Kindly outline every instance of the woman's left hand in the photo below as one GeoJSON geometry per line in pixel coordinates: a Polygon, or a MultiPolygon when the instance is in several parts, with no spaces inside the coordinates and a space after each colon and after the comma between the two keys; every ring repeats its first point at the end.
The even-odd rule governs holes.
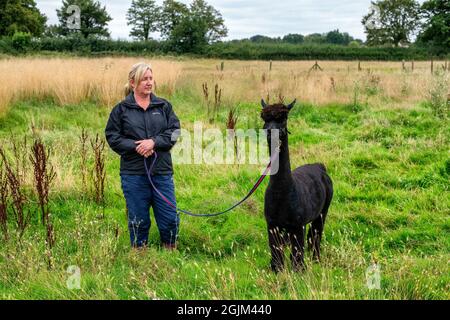
{"type": "Polygon", "coordinates": [[[148,140],[144,140],[136,141],[135,144],[137,144],[136,150],[139,154],[143,156],[147,155],[150,151],[152,151],[155,145],[155,143],[153,139],[146,139],[148,140]]]}

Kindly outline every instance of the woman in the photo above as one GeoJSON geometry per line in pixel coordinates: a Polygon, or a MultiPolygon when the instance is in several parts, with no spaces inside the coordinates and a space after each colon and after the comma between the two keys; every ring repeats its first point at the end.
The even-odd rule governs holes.
{"type": "Polygon", "coordinates": [[[152,207],[163,247],[169,249],[175,249],[178,234],[179,218],[176,211],[159,196],[153,189],[148,179],[144,162],[146,160],[149,168],[153,159],[148,159],[156,151],[158,156],[151,173],[152,179],[157,189],[176,206],[173,177],[173,169],[170,151],[175,143],[180,127],[180,123],[169,102],[153,94],[153,73],[150,65],[143,63],[138,63],[131,68],[125,90],[126,98],[112,109],[105,131],[106,138],[111,148],[121,156],[120,167],[121,184],[128,210],[128,225],[132,247],[142,248],[148,244],[148,236],[151,223],[149,212],[150,207],[152,207]]]}

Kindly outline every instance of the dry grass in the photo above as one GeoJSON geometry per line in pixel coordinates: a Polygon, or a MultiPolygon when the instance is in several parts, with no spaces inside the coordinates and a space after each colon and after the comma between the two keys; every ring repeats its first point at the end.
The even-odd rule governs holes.
{"type": "MultiPolygon", "coordinates": [[[[235,104],[239,102],[256,102],[262,97],[274,101],[280,96],[288,98],[297,97],[301,102],[315,104],[340,103],[352,103],[356,92],[360,99],[369,99],[372,105],[381,105],[388,99],[396,105],[402,107],[425,100],[432,81],[429,62],[416,62],[412,73],[410,64],[406,64],[407,72],[402,71],[402,62],[361,62],[362,71],[358,71],[358,63],[354,61],[318,61],[324,71],[310,71],[313,61],[274,62],[271,72],[267,61],[225,61],[223,72],[218,68],[219,62],[215,60],[188,60],[184,61],[162,60],[152,60],[158,92],[169,96],[179,90],[189,89],[201,99],[203,83],[208,82],[212,88],[217,83],[223,90],[223,99],[225,104],[235,104]]],[[[43,99],[52,98],[60,105],[77,104],[88,100],[96,102],[100,106],[111,106],[120,101],[130,66],[144,58],[104,58],[98,59],[78,58],[9,58],[0,60],[0,114],[6,111],[11,102],[31,98],[43,99]]],[[[442,64],[435,61],[435,66],[442,64]]]]}
{"type": "Polygon", "coordinates": [[[406,64],[407,71],[403,73],[401,62],[361,62],[362,71],[358,71],[358,61],[318,61],[324,71],[310,71],[313,61],[274,62],[269,72],[269,62],[259,61],[226,61],[224,71],[217,71],[218,62],[214,60],[196,60],[185,62],[184,72],[179,82],[181,87],[190,86],[195,88],[200,100],[202,84],[206,81],[211,84],[218,83],[223,90],[225,103],[252,102],[258,101],[263,97],[275,101],[280,96],[288,98],[296,97],[303,103],[321,104],[336,103],[351,103],[356,90],[360,99],[370,99],[371,104],[382,105],[388,99],[397,106],[404,107],[426,99],[432,78],[429,62],[416,62],[412,73],[410,65],[406,64]]]}
{"type": "MultiPolygon", "coordinates": [[[[12,58],[0,60],[0,113],[5,111],[11,102],[31,98],[40,99],[53,98],[58,105],[78,104],[87,100],[91,100],[102,106],[110,106],[121,100],[129,69],[138,60],[133,58],[105,58],[99,59],[77,58],[54,58],[50,59],[38,58],[12,58]]],[[[172,91],[181,72],[181,65],[177,62],[165,60],[153,60],[152,63],[158,86],[172,91]]]]}

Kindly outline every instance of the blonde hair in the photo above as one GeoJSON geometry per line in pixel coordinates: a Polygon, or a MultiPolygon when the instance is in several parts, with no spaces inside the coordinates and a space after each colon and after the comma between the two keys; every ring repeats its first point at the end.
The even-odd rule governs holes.
{"type": "Polygon", "coordinates": [[[138,85],[143,78],[146,71],[149,70],[153,72],[151,65],[143,62],[141,62],[132,66],[132,67],[128,75],[128,81],[126,85],[125,84],[124,92],[125,96],[128,96],[133,90],[132,86],[131,85],[131,80],[133,80],[136,86],[137,85],[138,85]]]}

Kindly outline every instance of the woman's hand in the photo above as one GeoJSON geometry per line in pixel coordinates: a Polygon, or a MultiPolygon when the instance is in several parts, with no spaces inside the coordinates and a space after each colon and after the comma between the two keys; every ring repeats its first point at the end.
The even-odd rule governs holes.
{"type": "Polygon", "coordinates": [[[136,150],[139,154],[147,158],[153,154],[154,150],[155,143],[153,139],[146,139],[148,140],[144,140],[136,141],[135,144],[137,145],[136,150]]]}
{"type": "Polygon", "coordinates": [[[151,156],[152,154],[153,156],[154,150],[151,150],[149,151],[143,155],[146,159],[147,158],[151,156]]]}

